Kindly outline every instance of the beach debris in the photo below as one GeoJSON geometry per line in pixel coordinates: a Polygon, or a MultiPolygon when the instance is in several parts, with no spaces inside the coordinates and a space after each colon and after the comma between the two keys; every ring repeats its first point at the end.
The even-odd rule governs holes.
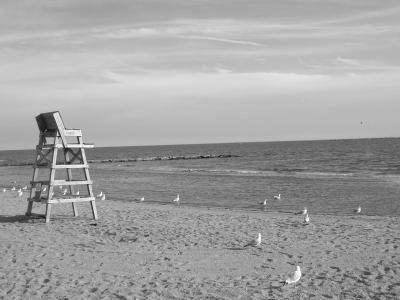
{"type": "Polygon", "coordinates": [[[301,277],[301,271],[300,266],[296,266],[296,270],[291,274],[287,277],[287,278],[283,283],[283,285],[295,283],[299,281],[301,277]]]}
{"type": "Polygon", "coordinates": [[[306,225],[310,223],[310,219],[308,213],[307,213],[304,218],[304,224],[306,224],[306,225]]]}
{"type": "Polygon", "coordinates": [[[358,214],[361,213],[361,206],[359,205],[358,207],[354,212],[358,214]]]}
{"type": "Polygon", "coordinates": [[[175,199],[173,199],[173,202],[177,203],[178,205],[180,201],[180,199],[179,195],[178,193],[175,199]]]}
{"type": "Polygon", "coordinates": [[[3,188],[2,192],[3,190],[3,193],[6,192],[6,188],[3,188]]]}
{"type": "Polygon", "coordinates": [[[307,212],[307,207],[304,207],[304,208],[302,212],[303,215],[306,215],[308,211],[307,212]]]}
{"type": "Polygon", "coordinates": [[[273,196],[274,199],[277,200],[281,200],[281,194],[280,194],[273,196]]]}
{"type": "Polygon", "coordinates": [[[107,199],[106,198],[105,194],[103,194],[100,199],[101,200],[103,201],[107,199]]]}
{"type": "Polygon", "coordinates": [[[266,199],[262,202],[260,202],[260,205],[266,206],[267,204],[267,199],[266,199]]]}
{"type": "Polygon", "coordinates": [[[141,203],[142,202],[145,200],[144,196],[139,199],[141,203]]]}
{"type": "Polygon", "coordinates": [[[18,197],[22,197],[23,193],[21,190],[20,191],[19,189],[17,193],[18,197]]]}
{"type": "Polygon", "coordinates": [[[95,197],[100,198],[103,196],[103,192],[102,191],[95,197]]]}
{"type": "Polygon", "coordinates": [[[59,187],[60,192],[63,188],[63,186],[61,184],[59,187]]]}
{"type": "Polygon", "coordinates": [[[242,247],[250,247],[248,246],[256,247],[260,246],[261,242],[261,233],[258,233],[258,234],[257,238],[252,240],[247,244],[242,247]]]}

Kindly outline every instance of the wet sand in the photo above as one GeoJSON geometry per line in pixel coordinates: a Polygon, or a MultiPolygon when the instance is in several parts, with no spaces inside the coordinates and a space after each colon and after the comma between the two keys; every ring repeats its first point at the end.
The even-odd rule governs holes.
{"type": "MultiPolygon", "coordinates": [[[[0,299],[313,299],[400,299],[400,217],[376,217],[359,215],[342,217],[310,214],[311,224],[305,226],[301,215],[271,213],[267,211],[253,212],[234,210],[200,208],[172,205],[161,205],[146,203],[114,201],[96,201],[99,215],[98,222],[91,219],[90,204],[78,203],[79,217],[73,217],[71,205],[65,204],[54,204],[50,224],[46,225],[43,219],[25,217],[27,192],[20,199],[15,192],[8,191],[4,193],[0,192],[0,299]],[[287,274],[295,269],[296,264],[300,266],[303,274],[297,285],[281,285],[287,274]],[[255,239],[259,231],[263,235],[260,247],[242,247],[250,240],[255,239]]],[[[35,204],[34,212],[43,213],[45,205],[35,204]]]]}

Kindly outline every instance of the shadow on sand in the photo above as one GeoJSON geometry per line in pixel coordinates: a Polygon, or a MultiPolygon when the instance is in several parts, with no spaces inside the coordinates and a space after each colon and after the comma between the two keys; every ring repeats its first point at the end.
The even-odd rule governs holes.
{"type": "Polygon", "coordinates": [[[228,247],[226,248],[223,249],[230,250],[246,250],[246,247],[228,247]]]}
{"type": "Polygon", "coordinates": [[[38,220],[42,221],[44,217],[43,215],[30,215],[32,216],[20,215],[11,216],[5,215],[0,215],[0,223],[17,223],[15,222],[23,223],[34,222],[37,220],[38,220]]]}

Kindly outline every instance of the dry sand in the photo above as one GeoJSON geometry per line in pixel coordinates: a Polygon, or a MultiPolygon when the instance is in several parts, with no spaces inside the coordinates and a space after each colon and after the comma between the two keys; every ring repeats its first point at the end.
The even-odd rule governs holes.
{"type": "MultiPolygon", "coordinates": [[[[51,224],[45,225],[44,220],[24,217],[26,206],[25,198],[17,198],[13,192],[0,193],[0,299],[311,299],[400,299],[400,232],[399,217],[373,217],[360,215],[343,217],[314,215],[310,211],[311,225],[302,225],[302,216],[264,212],[249,212],[144,203],[108,201],[97,201],[100,220],[92,221],[89,203],[79,203],[80,217],[73,218],[71,206],[66,204],[53,205],[51,224]],[[287,273],[294,270],[297,263],[304,274],[297,285],[282,286],[281,281],[285,279],[287,273]],[[256,236],[260,231],[264,240],[259,248],[241,246],[256,236]]],[[[36,204],[33,212],[43,212],[45,206],[36,204]]]]}

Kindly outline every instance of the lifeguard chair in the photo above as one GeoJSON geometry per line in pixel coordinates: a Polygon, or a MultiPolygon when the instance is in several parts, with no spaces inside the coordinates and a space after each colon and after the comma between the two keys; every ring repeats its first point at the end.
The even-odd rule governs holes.
{"type": "Polygon", "coordinates": [[[46,223],[50,222],[51,205],[58,203],[72,203],[72,207],[74,216],[78,215],[76,202],[90,202],[93,218],[98,219],[94,195],[92,188],[92,183],[89,173],[89,168],[86,157],[85,149],[94,147],[94,144],[83,144],[82,131],[79,129],[66,129],[59,111],[55,111],[41,114],[35,117],[40,131],[39,138],[39,142],[36,148],[36,160],[33,166],[33,173],[30,194],[28,201],[27,216],[33,215],[32,210],[33,202],[39,202],[46,205],[46,211],[45,215],[46,223]],[[55,172],[64,170],[65,172],[55,172]],[[78,189],[83,186],[83,190],[78,189]]]}

